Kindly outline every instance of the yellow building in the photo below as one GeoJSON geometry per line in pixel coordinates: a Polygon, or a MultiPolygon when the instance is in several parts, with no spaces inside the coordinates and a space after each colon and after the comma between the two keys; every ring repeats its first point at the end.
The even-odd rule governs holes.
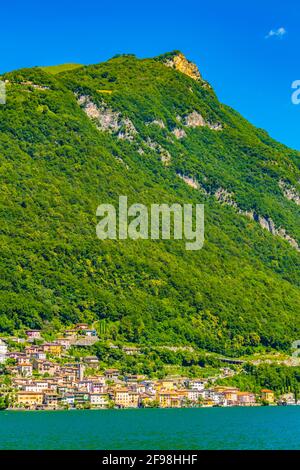
{"type": "Polygon", "coordinates": [[[44,351],[49,353],[50,354],[54,356],[60,356],[62,351],[62,345],[60,344],[45,344],[43,347],[44,351]]]}
{"type": "Polygon", "coordinates": [[[267,402],[270,403],[274,403],[275,398],[274,396],[274,392],[272,390],[264,389],[262,390],[261,391],[261,396],[262,400],[267,402]]]}
{"type": "Polygon", "coordinates": [[[158,392],[157,399],[158,397],[159,406],[162,408],[176,408],[181,407],[182,399],[181,395],[180,397],[177,392],[170,390],[172,391],[162,391],[158,392]]]}
{"type": "Polygon", "coordinates": [[[115,404],[120,407],[123,408],[137,408],[139,405],[139,393],[131,391],[126,388],[115,389],[114,394],[115,404]]]}
{"type": "Polygon", "coordinates": [[[163,379],[158,381],[157,380],[156,389],[159,390],[175,390],[176,386],[175,388],[174,380],[170,379],[163,379]]]}
{"type": "Polygon", "coordinates": [[[40,392],[31,392],[21,391],[17,393],[17,404],[19,405],[32,406],[41,405],[43,404],[44,394],[40,392]]]}
{"type": "Polygon", "coordinates": [[[234,389],[227,389],[222,392],[225,399],[229,402],[237,402],[238,398],[238,390],[234,389]]]}
{"type": "Polygon", "coordinates": [[[141,401],[144,407],[154,404],[152,403],[156,401],[156,397],[147,393],[143,393],[140,395],[141,401]]]}

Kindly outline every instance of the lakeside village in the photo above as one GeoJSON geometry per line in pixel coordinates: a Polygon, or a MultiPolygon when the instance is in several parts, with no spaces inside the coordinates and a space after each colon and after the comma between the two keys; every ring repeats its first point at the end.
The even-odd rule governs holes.
{"type": "MultiPolygon", "coordinates": [[[[214,385],[216,377],[192,379],[181,377],[170,377],[154,380],[141,375],[121,375],[118,369],[100,370],[98,356],[85,356],[77,363],[67,350],[73,346],[89,347],[98,341],[97,332],[87,324],[77,324],[73,329],[65,330],[63,336],[51,342],[46,342],[43,338],[40,330],[26,330],[26,338],[13,337],[0,339],[0,362],[8,380],[1,380],[0,397],[2,409],[23,410],[95,409],[156,407],[164,408],[231,406],[258,406],[262,404],[277,404],[273,390],[263,389],[259,395],[236,388],[214,385]]],[[[138,348],[129,347],[124,349],[126,354],[138,354],[138,348]]],[[[231,369],[223,368],[224,377],[234,374],[231,369]]]]}

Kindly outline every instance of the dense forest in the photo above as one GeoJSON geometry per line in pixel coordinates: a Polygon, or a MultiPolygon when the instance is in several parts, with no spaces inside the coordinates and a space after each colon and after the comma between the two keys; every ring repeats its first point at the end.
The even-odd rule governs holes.
{"type": "Polygon", "coordinates": [[[8,335],[26,328],[59,328],[78,322],[105,322],[104,339],[150,345],[191,345],[195,348],[236,356],[265,348],[289,351],[291,340],[300,339],[299,205],[300,177],[299,153],[276,142],[263,130],[255,128],[235,111],[220,103],[210,85],[201,78],[196,80],[165,64],[176,53],[153,59],[138,59],[131,55],[123,55],[97,65],[22,69],[1,76],[6,81],[7,103],[0,107],[0,157],[1,185],[0,189],[1,239],[0,272],[0,331],[8,335]],[[205,244],[200,251],[187,251],[183,240],[99,240],[96,236],[96,207],[103,202],[117,205],[119,195],[127,195],[130,203],[180,203],[205,203],[205,244]]]}

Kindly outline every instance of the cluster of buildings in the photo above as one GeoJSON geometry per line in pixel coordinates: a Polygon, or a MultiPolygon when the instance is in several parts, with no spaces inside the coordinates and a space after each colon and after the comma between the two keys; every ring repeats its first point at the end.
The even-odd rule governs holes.
{"type": "MultiPolygon", "coordinates": [[[[11,380],[9,395],[10,406],[15,409],[56,409],[79,408],[130,408],[149,407],[176,408],[198,406],[254,406],[263,401],[271,404],[275,402],[274,393],[270,390],[262,390],[259,397],[250,392],[241,391],[237,388],[214,385],[210,379],[193,379],[178,377],[151,380],[141,375],[122,375],[118,369],[110,369],[100,372],[99,359],[95,356],[84,356],[77,363],[67,350],[73,345],[82,346],[90,345],[97,340],[97,332],[87,324],[78,324],[73,329],[65,331],[63,337],[59,338],[52,342],[44,341],[39,330],[28,330],[25,338],[10,338],[10,342],[24,343],[21,348],[8,348],[4,338],[0,340],[0,362],[4,363],[11,380]]],[[[125,354],[139,354],[138,348],[126,348],[125,354]]],[[[0,395],[4,393],[0,388],[0,395]]]]}

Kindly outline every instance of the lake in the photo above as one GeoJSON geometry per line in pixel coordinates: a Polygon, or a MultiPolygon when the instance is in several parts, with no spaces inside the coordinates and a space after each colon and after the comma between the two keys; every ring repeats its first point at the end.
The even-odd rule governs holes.
{"type": "Polygon", "coordinates": [[[24,412],[20,411],[0,411],[0,449],[75,449],[122,450],[141,449],[149,450],[204,449],[300,449],[300,406],[284,407],[226,408],[113,410],[41,411],[24,412]]]}

